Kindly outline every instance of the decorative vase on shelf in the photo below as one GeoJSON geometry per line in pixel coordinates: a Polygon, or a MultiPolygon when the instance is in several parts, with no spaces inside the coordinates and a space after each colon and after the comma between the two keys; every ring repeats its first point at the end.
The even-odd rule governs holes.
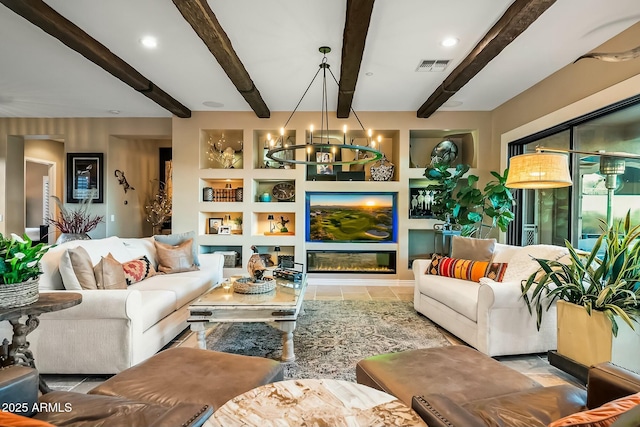
{"type": "Polygon", "coordinates": [[[56,239],[56,244],[60,244],[65,243],[69,241],[80,240],[89,240],[91,239],[88,234],[84,233],[61,233],[57,240],[56,239]]]}

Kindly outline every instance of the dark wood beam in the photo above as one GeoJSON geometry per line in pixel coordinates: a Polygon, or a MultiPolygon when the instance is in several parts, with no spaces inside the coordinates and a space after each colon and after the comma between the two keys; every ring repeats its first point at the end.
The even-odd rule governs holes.
{"type": "Polygon", "coordinates": [[[232,82],[259,118],[270,118],[270,111],[234,49],[227,35],[209,6],[207,0],[172,0],[184,18],[192,27],[214,56],[232,82]]]}
{"type": "Polygon", "coordinates": [[[507,46],[523,32],[557,0],[515,0],[498,21],[468,55],[450,74],[438,88],[434,91],[423,105],[418,110],[416,115],[420,118],[428,118],[441,106],[476,75],[507,46]]]}
{"type": "Polygon", "coordinates": [[[40,0],[0,0],[0,2],[14,12],[82,55],[131,87],[149,98],[178,117],[187,118],[191,116],[191,111],[154,84],[135,69],[77,26],[40,0]]]}
{"type": "Polygon", "coordinates": [[[337,118],[348,118],[350,113],[362,59],[372,12],[375,0],[348,0],[343,38],[340,78],[337,107],[337,118]]]}

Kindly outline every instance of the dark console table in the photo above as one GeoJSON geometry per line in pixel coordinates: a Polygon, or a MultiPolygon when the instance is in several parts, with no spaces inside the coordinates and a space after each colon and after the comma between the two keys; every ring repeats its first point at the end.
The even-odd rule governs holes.
{"type": "MultiPolygon", "coordinates": [[[[36,302],[25,306],[13,308],[0,309],[0,321],[8,320],[11,324],[13,328],[13,337],[10,346],[6,337],[3,341],[0,353],[0,359],[2,366],[14,364],[28,366],[36,369],[33,355],[29,347],[29,342],[25,339],[29,333],[36,329],[39,324],[39,320],[38,316],[43,313],[59,311],[80,304],[82,300],[81,294],[69,292],[54,292],[50,293],[40,293],[39,298],[36,302]],[[20,320],[23,316],[27,317],[23,324],[20,320]]],[[[51,391],[41,377],[40,382],[40,390],[44,393],[51,391]]]]}

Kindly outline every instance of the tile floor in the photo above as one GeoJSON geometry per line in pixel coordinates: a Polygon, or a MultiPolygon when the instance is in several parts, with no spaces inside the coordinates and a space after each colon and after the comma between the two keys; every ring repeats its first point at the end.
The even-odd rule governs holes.
{"type": "MultiPolygon", "coordinates": [[[[392,300],[413,301],[413,287],[407,286],[365,286],[309,285],[304,300],[392,300]]],[[[583,387],[576,379],[552,366],[548,362],[544,353],[539,355],[509,356],[495,358],[508,366],[530,377],[536,381],[546,386],[568,383],[583,387]]],[[[50,387],[55,390],[86,392],[95,387],[109,376],[63,375],[43,375],[50,387]]],[[[182,346],[197,347],[195,336],[187,329],[172,341],[169,346],[182,346]]],[[[465,345],[462,341],[445,330],[441,330],[451,343],[457,345],[465,345]]]]}

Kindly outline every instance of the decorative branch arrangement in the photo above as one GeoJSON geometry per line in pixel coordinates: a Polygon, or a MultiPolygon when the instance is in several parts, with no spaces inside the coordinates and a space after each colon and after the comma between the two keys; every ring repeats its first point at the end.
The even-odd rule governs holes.
{"type": "Polygon", "coordinates": [[[66,208],[60,199],[56,196],[52,196],[60,212],[59,218],[48,218],[47,223],[53,225],[62,233],[75,234],[85,234],[96,228],[99,223],[103,222],[105,216],[101,215],[94,215],[89,212],[93,200],[90,198],[80,200],[78,208],[74,209],[66,208]]]}
{"type": "Polygon", "coordinates": [[[157,191],[152,192],[152,194],[148,195],[144,208],[146,215],[146,221],[150,223],[154,229],[154,233],[159,232],[159,228],[167,219],[171,217],[172,211],[172,202],[171,195],[167,192],[166,185],[164,182],[158,180],[154,180],[151,182],[157,182],[157,191]]]}

